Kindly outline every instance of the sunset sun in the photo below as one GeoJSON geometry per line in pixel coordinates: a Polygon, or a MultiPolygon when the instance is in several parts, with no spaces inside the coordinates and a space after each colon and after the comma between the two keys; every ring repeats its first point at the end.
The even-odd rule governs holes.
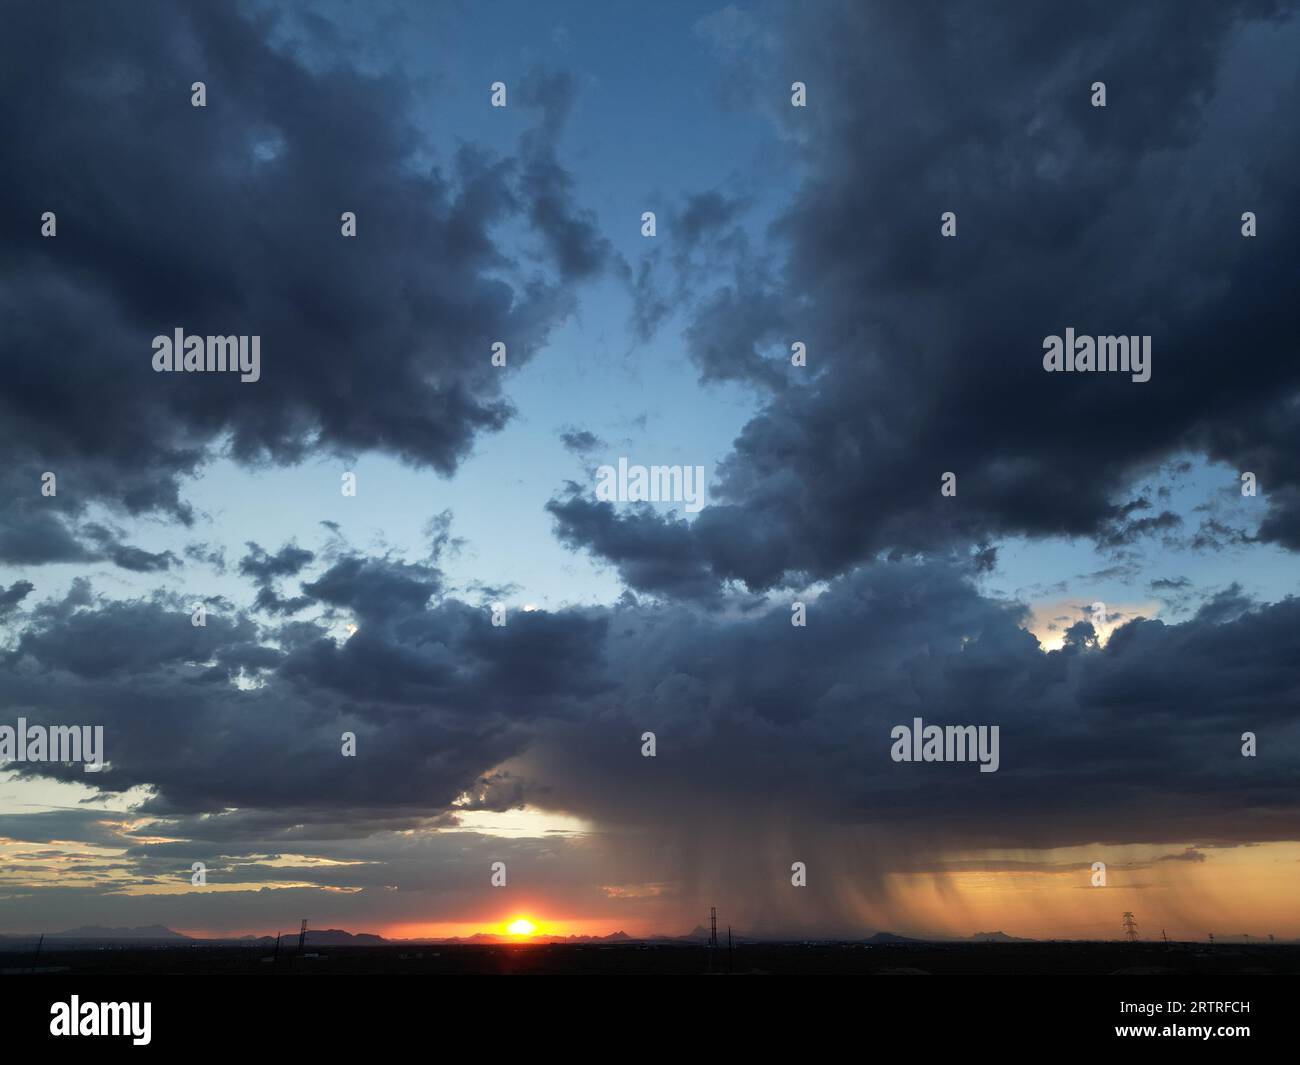
{"type": "Polygon", "coordinates": [[[511,935],[526,936],[532,936],[536,931],[536,927],[534,923],[525,918],[519,918],[509,925],[507,930],[511,935]]]}

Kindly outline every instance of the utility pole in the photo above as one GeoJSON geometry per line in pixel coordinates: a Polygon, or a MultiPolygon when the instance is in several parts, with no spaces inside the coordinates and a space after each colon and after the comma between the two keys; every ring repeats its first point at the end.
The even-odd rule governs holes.
{"type": "Polygon", "coordinates": [[[304,951],[308,920],[304,917],[301,921],[301,925],[298,943],[298,952],[300,957],[304,951]]]}
{"type": "Polygon", "coordinates": [[[32,971],[35,972],[39,959],[43,943],[44,934],[41,934],[38,943],[32,965],[32,971]]]}
{"type": "Polygon", "coordinates": [[[728,926],[728,972],[730,975],[733,971],[732,935],[730,926],[728,926]]]}

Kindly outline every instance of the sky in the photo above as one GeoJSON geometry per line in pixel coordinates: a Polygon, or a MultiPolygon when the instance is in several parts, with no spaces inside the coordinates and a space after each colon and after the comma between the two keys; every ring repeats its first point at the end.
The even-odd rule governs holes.
{"type": "Polygon", "coordinates": [[[685,934],[709,914],[751,936],[970,935],[1119,939],[1126,910],[1149,935],[1300,938],[1300,566],[1300,375],[1295,371],[1300,85],[1298,4],[1224,0],[1173,5],[860,3],[260,3],[18,3],[0,45],[0,322],[0,726],[102,726],[106,767],[38,760],[0,765],[0,933],[161,924],[198,936],[272,933],[310,924],[406,937],[501,932],[521,916],[553,934],[685,934]],[[1150,337],[1151,375],[1045,371],[1045,339],[1075,335],[1150,337]],[[258,336],[260,376],[154,370],[155,336],[258,336]],[[895,759],[895,728],[925,724],[999,729],[998,766],[895,759]],[[701,469],[705,505],[600,495],[601,470],[620,462],[701,469]]]}

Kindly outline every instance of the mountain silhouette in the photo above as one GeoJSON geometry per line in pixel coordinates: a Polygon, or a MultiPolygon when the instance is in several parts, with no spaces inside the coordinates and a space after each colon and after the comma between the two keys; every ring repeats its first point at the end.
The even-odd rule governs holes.
{"type": "Polygon", "coordinates": [[[968,938],[973,942],[992,942],[1013,943],[1034,942],[1034,940],[1010,936],[1000,930],[993,932],[978,932],[968,938]]]}
{"type": "Polygon", "coordinates": [[[47,938],[102,939],[118,940],[123,939],[160,939],[187,940],[191,938],[160,925],[150,925],[136,928],[122,927],[84,926],[61,932],[49,933],[47,938]]]}

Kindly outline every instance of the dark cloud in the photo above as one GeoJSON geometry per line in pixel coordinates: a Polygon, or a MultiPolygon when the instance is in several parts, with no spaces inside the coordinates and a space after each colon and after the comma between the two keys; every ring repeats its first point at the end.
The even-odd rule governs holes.
{"type": "Polygon", "coordinates": [[[121,542],[119,532],[97,523],[89,523],[81,527],[80,532],[97,545],[101,556],[121,568],[141,573],[165,572],[180,561],[171,551],[152,552],[121,542]]]}
{"type": "Polygon", "coordinates": [[[708,237],[714,236],[736,221],[746,206],[745,201],[728,197],[715,190],[690,196],[677,221],[674,232],[679,238],[683,246],[689,249],[708,237]]]}
{"type": "Polygon", "coordinates": [[[686,598],[712,599],[716,597],[716,586],[687,522],[672,515],[659,515],[647,504],[637,505],[630,518],[621,517],[611,503],[592,500],[576,487],[565,497],[548,502],[547,509],[556,520],[556,531],[560,541],[571,547],[587,547],[616,566],[623,582],[636,590],[686,598]]]}
{"type": "Polygon", "coordinates": [[[1163,532],[1167,533],[1182,526],[1182,517],[1173,512],[1165,510],[1159,514],[1106,523],[1099,537],[1099,545],[1104,548],[1116,548],[1133,544],[1145,537],[1163,532]]]}
{"type": "Polygon", "coordinates": [[[570,429],[561,432],[560,437],[562,443],[566,449],[578,455],[585,456],[598,449],[606,446],[605,442],[588,430],[570,429]]]}
{"type": "Polygon", "coordinates": [[[612,269],[626,281],[630,276],[627,265],[614,253],[611,243],[600,234],[594,211],[577,207],[574,202],[574,179],[556,158],[555,147],[574,103],[575,89],[572,75],[564,71],[537,71],[529,74],[520,85],[519,97],[525,106],[539,109],[542,117],[539,127],[524,134],[521,143],[520,189],[528,205],[529,219],[549,250],[563,280],[570,281],[591,278],[612,269]]]}
{"type": "MultiPolygon", "coordinates": [[[[1222,551],[1228,548],[1250,543],[1255,539],[1243,529],[1230,526],[1216,519],[1203,519],[1191,540],[1192,548],[1199,551],[1222,551]]],[[[1282,538],[1276,535],[1281,529],[1281,522],[1285,522],[1285,511],[1276,514],[1264,524],[1270,525],[1270,532],[1261,527],[1259,539],[1282,542],[1282,538]]]]}
{"type": "Polygon", "coordinates": [[[309,595],[332,606],[351,609],[366,619],[383,619],[395,614],[404,615],[420,609],[442,587],[442,577],[437,569],[424,565],[410,565],[400,562],[350,556],[337,562],[318,579],[302,586],[309,595]]]}
{"type": "Polygon", "coordinates": [[[653,252],[642,259],[638,266],[631,287],[633,306],[629,324],[634,336],[642,342],[650,340],[672,311],[671,301],[661,291],[655,277],[655,268],[658,257],[657,252],[653,252]]]}
{"type": "MultiPolygon", "coordinates": [[[[334,53],[306,55],[274,44],[274,23],[223,5],[140,4],[128,19],[97,3],[73,3],[56,10],[32,4],[15,11],[0,51],[0,94],[31,105],[6,108],[0,118],[0,143],[23,148],[9,159],[0,265],[0,312],[7,324],[0,348],[0,418],[25,490],[47,469],[82,501],[99,498],[131,513],[160,510],[191,521],[178,486],[226,445],[238,462],[296,462],[313,450],[353,453],[376,449],[446,474],[454,470],[477,434],[499,429],[510,415],[489,345],[506,341],[512,368],[525,364],[577,303],[572,283],[616,265],[589,212],[574,206],[571,181],[553,146],[574,94],[567,77],[537,75],[521,85],[521,101],[541,109],[541,128],[524,133],[517,157],[496,157],[468,143],[434,162],[411,121],[414,88],[395,74],[363,74],[349,64],[350,41],[338,38],[334,53]],[[261,336],[261,380],[247,384],[228,374],[158,374],[151,371],[152,338],[180,327],[194,334],[261,336]],[[527,258],[496,242],[494,234],[510,227],[541,248],[527,258]],[[340,236],[340,214],[349,209],[359,217],[356,239],[340,236]],[[44,211],[57,212],[58,236],[42,239],[39,222],[44,211]],[[190,107],[190,84],[207,83],[208,107],[190,107]]],[[[51,512],[29,507],[0,523],[0,559],[21,563],[86,560],[88,553],[51,512]]],[[[160,559],[123,548],[113,560],[130,569],[162,568],[160,559]]]]}
{"type": "Polygon", "coordinates": [[[226,560],[224,548],[204,542],[195,542],[187,545],[184,552],[187,559],[207,565],[217,574],[224,574],[226,570],[226,560]]]}
{"type": "Polygon", "coordinates": [[[287,598],[281,596],[276,589],[276,582],[281,579],[296,576],[315,560],[315,554],[294,544],[285,544],[273,556],[255,543],[249,542],[249,551],[240,561],[239,572],[251,578],[258,589],[254,607],[274,614],[285,615],[294,613],[308,606],[313,600],[307,596],[287,598]]]}
{"type": "Polygon", "coordinates": [[[81,610],[36,624],[25,630],[8,660],[15,668],[36,673],[65,672],[84,678],[120,677],[204,663],[256,637],[249,622],[210,614],[202,626],[192,624],[191,611],[157,598],[150,600],[104,602],[97,609],[81,610]]]}
{"type": "Polygon", "coordinates": [[[19,605],[35,587],[30,581],[20,580],[10,585],[7,589],[0,588],[0,617],[16,611],[19,605]]]}
{"type": "Polygon", "coordinates": [[[1190,847],[1180,853],[1164,855],[1157,859],[1162,862],[1171,861],[1201,863],[1207,861],[1207,856],[1204,852],[1192,847],[1190,847]]]}
{"type": "MultiPolygon", "coordinates": [[[[1024,627],[1024,608],[982,597],[973,583],[976,563],[887,562],[856,571],[809,599],[807,628],[792,626],[789,603],[727,614],[625,601],[611,608],[511,613],[505,627],[492,626],[489,611],[436,596],[436,579],[423,567],[357,556],[334,566],[307,591],[362,618],[356,633],[340,640],[312,621],[271,631],[242,618],[211,617],[205,630],[163,601],[57,603],[29,625],[0,669],[0,697],[33,720],[103,723],[110,766],[93,784],[114,793],[145,784],[154,792],[137,813],[162,819],[189,852],[256,855],[309,846],[337,855],[361,840],[467,810],[504,810],[523,803],[584,818],[612,836],[606,870],[684,881],[686,893],[725,885],[757,907],[769,905],[759,867],[788,848],[874,893],[890,862],[935,861],[952,846],[970,849],[1202,841],[1230,844],[1295,837],[1300,819],[1291,770],[1300,735],[1288,710],[1300,695],[1293,645],[1300,603],[1259,606],[1231,588],[1182,625],[1133,618],[1099,648],[1087,621],[1073,626],[1062,650],[1045,654],[1024,627]],[[919,716],[929,723],[999,725],[1002,764],[994,775],[965,766],[892,762],[891,728],[919,716]],[[726,831],[727,848],[711,854],[696,845],[704,829],[726,831]],[[212,810],[239,811],[226,836],[199,815],[212,810]],[[1255,760],[1239,756],[1243,730],[1266,737],[1255,760]],[[638,747],[647,729],[658,736],[658,758],[642,759],[638,747]],[[357,760],[339,754],[344,730],[358,735],[357,760]]],[[[78,767],[48,765],[22,771],[84,781],[78,767]]],[[[828,897],[826,921],[848,920],[853,906],[828,897]]]]}
{"type": "MultiPolygon", "coordinates": [[[[1291,4],[1190,3],[1161,11],[1080,3],[1062,18],[1027,3],[960,12],[930,2],[881,9],[843,2],[814,20],[791,12],[780,69],[807,74],[809,107],[772,110],[806,170],[800,189],[761,249],[740,241],[706,286],[692,270],[686,340],[703,380],[747,380],[769,396],[718,470],[710,507],[676,536],[677,581],[669,553],[658,557],[640,590],[698,589],[702,566],[719,582],[738,580],[755,589],[833,575],[885,551],[932,551],[1014,535],[1092,537],[1118,546],[1172,531],[1180,519],[1170,512],[1130,519],[1124,501],[1132,484],[1175,455],[1192,453],[1259,475],[1271,507],[1258,536],[1290,547],[1300,541],[1300,473],[1292,459],[1300,442],[1290,286],[1300,234],[1297,200],[1300,146],[1275,131],[1300,105],[1290,57],[1299,38],[1291,4]],[[1153,379],[1140,385],[1118,374],[1047,374],[1042,370],[1043,338],[1067,329],[1152,335],[1153,379]],[[1253,240],[1241,237],[1239,215],[1248,208],[1269,222],[1253,240]],[[807,369],[789,367],[789,344],[807,343],[807,369]],[[958,237],[940,237],[940,213],[958,215],[958,237]],[[1108,107],[1090,107],[1090,85],[1107,82],[1108,107]],[[957,497],[940,496],[940,474],[957,473],[957,497]],[[1224,353],[1251,351],[1248,371],[1224,353]]],[[[631,511],[564,524],[564,534],[638,578],[619,550],[664,538],[661,518],[631,511]]],[[[679,263],[698,230],[722,233],[735,212],[715,193],[690,200],[681,215],[699,222],[676,239],[679,263]]],[[[776,100],[750,32],[732,71],[763,101],[776,100]]],[[[1196,547],[1216,546],[1229,535],[1219,524],[1197,534],[1196,547]]]]}
{"type": "Polygon", "coordinates": [[[239,562],[239,573],[252,578],[259,587],[264,586],[279,578],[296,576],[315,559],[313,552],[299,547],[295,544],[285,544],[272,556],[257,544],[250,541],[248,554],[239,562]]]}
{"type": "Polygon", "coordinates": [[[0,562],[12,565],[26,566],[57,562],[76,562],[90,560],[91,552],[69,529],[56,507],[46,506],[39,496],[39,481],[34,478],[26,487],[27,496],[20,495],[22,489],[15,483],[19,478],[0,478],[10,490],[4,511],[0,513],[0,562]]]}
{"type": "Polygon", "coordinates": [[[125,542],[123,529],[94,521],[78,522],[87,508],[82,504],[65,505],[55,497],[43,497],[28,483],[19,488],[14,484],[27,478],[0,475],[0,487],[13,486],[17,498],[11,498],[11,506],[0,519],[0,563],[18,566],[33,566],[51,563],[80,563],[107,562],[126,570],[140,573],[163,572],[180,563],[179,559],[172,551],[152,552],[125,542]]]}

